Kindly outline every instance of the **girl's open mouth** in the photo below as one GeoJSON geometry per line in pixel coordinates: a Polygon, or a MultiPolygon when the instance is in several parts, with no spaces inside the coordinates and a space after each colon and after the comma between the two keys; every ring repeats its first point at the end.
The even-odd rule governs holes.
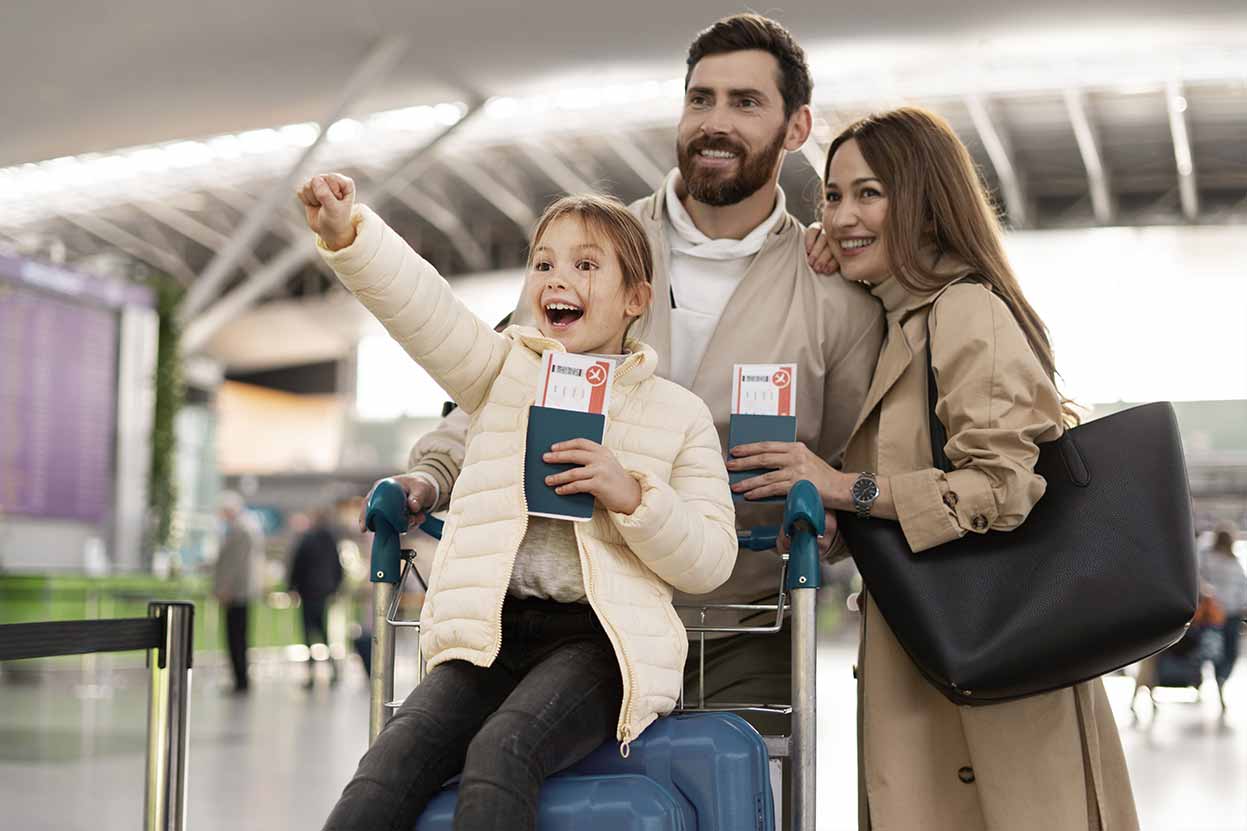
{"type": "Polygon", "coordinates": [[[568,328],[581,318],[584,313],[583,309],[571,304],[560,302],[545,304],[544,309],[547,319],[555,330],[568,328]]]}

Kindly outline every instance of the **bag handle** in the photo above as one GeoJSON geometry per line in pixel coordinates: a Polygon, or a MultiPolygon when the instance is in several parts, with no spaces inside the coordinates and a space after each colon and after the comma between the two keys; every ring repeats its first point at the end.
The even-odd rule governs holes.
{"type": "MultiPolygon", "coordinates": [[[[933,466],[946,473],[952,472],[955,468],[946,455],[947,433],[945,427],[937,415],[938,388],[933,368],[930,329],[928,321],[928,334],[926,354],[928,407],[929,413],[928,425],[933,466]]],[[[1072,429],[1065,429],[1056,441],[1059,446],[1061,458],[1070,481],[1080,487],[1087,487],[1091,481],[1091,473],[1074,438],[1072,429]]],[[[974,277],[966,278],[977,282],[974,277]]]]}

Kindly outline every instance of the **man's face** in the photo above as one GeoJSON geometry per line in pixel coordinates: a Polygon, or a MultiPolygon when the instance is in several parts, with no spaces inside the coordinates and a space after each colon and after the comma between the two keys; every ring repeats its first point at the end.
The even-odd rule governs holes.
{"type": "Polygon", "coordinates": [[[690,75],[677,135],[678,166],[689,195],[697,201],[718,207],[736,204],[763,188],[774,176],[789,138],[789,125],[784,113],[784,102],[778,86],[779,65],[774,56],[758,49],[706,56],[697,63],[690,75]]]}

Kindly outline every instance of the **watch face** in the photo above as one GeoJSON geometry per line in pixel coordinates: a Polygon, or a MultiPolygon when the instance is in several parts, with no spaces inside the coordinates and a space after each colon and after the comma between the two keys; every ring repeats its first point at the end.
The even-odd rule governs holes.
{"type": "Polygon", "coordinates": [[[851,494],[855,502],[872,502],[878,497],[879,491],[877,483],[872,480],[864,478],[860,478],[854,482],[851,490],[851,494]]]}

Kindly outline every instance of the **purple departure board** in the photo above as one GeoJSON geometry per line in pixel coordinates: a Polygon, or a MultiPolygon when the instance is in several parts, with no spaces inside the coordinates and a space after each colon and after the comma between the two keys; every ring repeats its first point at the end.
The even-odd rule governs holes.
{"type": "Polygon", "coordinates": [[[118,319],[116,310],[0,280],[0,513],[101,522],[108,517],[112,494],[118,319]]]}

